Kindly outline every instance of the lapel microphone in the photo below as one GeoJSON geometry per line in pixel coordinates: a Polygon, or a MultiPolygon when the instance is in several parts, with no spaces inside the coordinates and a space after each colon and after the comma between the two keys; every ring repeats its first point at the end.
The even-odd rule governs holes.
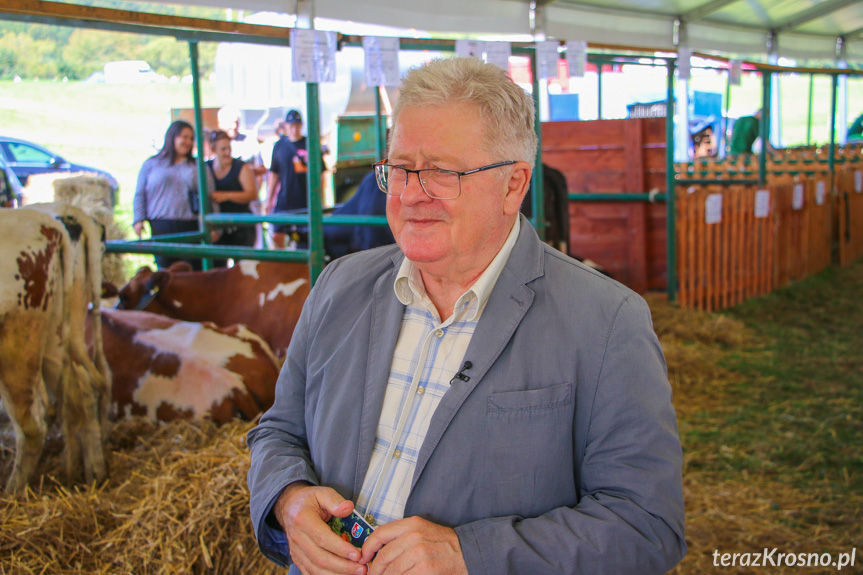
{"type": "Polygon", "coordinates": [[[470,377],[464,374],[463,371],[469,370],[472,366],[472,362],[466,360],[460,371],[457,373],[455,375],[451,381],[451,385],[455,379],[458,379],[467,382],[470,380],[470,377]]]}

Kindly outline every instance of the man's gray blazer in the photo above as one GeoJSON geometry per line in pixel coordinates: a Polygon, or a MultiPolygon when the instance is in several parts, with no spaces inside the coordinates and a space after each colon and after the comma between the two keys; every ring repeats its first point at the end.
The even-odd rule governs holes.
{"type": "MultiPolygon", "coordinates": [[[[455,379],[434,414],[420,452],[405,514],[455,528],[470,574],[606,573],[615,575],[665,573],[685,555],[681,450],[664,359],[644,300],[638,295],[542,243],[524,218],[517,243],[494,288],[464,358],[473,366],[464,372],[470,381],[455,379]]],[[[262,552],[281,565],[290,562],[286,538],[269,511],[283,488],[298,479],[332,487],[347,499],[356,500],[369,463],[404,307],[395,296],[393,283],[404,254],[393,245],[334,260],[325,270],[307,300],[277,385],[275,404],[249,434],[252,461],[249,476],[252,522],[262,552]]]]}

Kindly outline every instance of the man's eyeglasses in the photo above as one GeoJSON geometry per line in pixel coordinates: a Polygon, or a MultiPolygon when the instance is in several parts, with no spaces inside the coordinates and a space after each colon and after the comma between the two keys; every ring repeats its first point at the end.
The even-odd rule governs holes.
{"type": "Polygon", "coordinates": [[[385,193],[395,196],[400,196],[407,185],[411,173],[416,174],[422,188],[429,197],[435,199],[454,199],[459,197],[461,192],[461,177],[484,171],[517,163],[517,161],[506,161],[492,164],[468,171],[458,171],[432,168],[415,170],[396,165],[387,164],[385,159],[374,164],[376,178],[379,189],[385,193]]]}

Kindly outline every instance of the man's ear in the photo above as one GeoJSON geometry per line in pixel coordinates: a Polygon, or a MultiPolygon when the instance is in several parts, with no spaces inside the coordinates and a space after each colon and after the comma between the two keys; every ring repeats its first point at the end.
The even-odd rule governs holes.
{"type": "Polygon", "coordinates": [[[522,203],[531,183],[532,170],[527,162],[521,161],[514,164],[511,168],[511,172],[507,180],[507,190],[504,202],[504,212],[507,216],[519,213],[522,203]]]}

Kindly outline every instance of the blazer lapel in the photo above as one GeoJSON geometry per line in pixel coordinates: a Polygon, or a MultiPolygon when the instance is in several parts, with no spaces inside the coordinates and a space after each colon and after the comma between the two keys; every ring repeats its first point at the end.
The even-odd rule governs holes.
{"type": "Polygon", "coordinates": [[[543,249],[537,234],[522,215],[520,235],[507,263],[495,285],[473,335],[465,355],[465,361],[470,361],[473,365],[466,374],[471,378],[466,382],[457,380],[443,397],[432,418],[419,454],[411,488],[415,486],[430,457],[453,418],[469,395],[476,387],[504,349],[533,302],[535,293],[525,284],[542,275],[543,249]]]}
{"type": "Polygon", "coordinates": [[[395,266],[390,273],[382,274],[375,285],[371,305],[365,383],[362,405],[355,481],[354,494],[359,495],[368,467],[375,440],[391,366],[391,362],[401,325],[404,307],[395,295],[393,285],[403,255],[399,252],[398,256],[393,257],[395,266]]]}

